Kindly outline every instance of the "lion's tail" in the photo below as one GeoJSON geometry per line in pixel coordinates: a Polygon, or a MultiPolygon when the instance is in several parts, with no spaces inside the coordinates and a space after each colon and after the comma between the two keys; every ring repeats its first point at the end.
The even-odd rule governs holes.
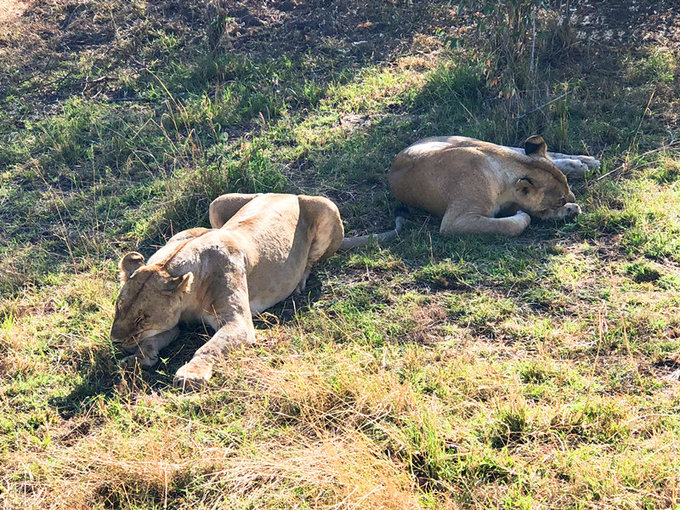
{"type": "Polygon", "coordinates": [[[339,248],[339,251],[346,251],[351,249],[365,246],[374,240],[380,242],[390,240],[398,236],[408,216],[408,208],[400,205],[395,210],[395,228],[389,231],[380,233],[344,238],[339,248]]]}

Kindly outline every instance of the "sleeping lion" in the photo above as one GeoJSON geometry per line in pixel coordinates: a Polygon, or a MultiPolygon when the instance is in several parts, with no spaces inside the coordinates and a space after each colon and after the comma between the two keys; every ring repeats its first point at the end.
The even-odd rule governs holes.
{"type": "Polygon", "coordinates": [[[120,276],[123,283],[115,307],[115,314],[110,336],[112,341],[129,354],[123,364],[151,367],[158,361],[158,352],[178,336],[180,322],[198,322],[210,326],[216,332],[207,343],[197,350],[192,359],[176,371],[175,384],[195,388],[210,380],[214,361],[234,347],[254,342],[255,336],[252,317],[286,298],[296,290],[303,291],[313,265],[333,255],[336,251],[366,244],[373,238],[383,240],[395,236],[401,224],[395,230],[376,235],[343,239],[344,231],[338,208],[333,202],[323,197],[280,194],[226,194],[211,202],[209,213],[211,228],[194,228],[177,233],[147,261],[137,252],[128,253],[120,261],[120,276]]]}
{"type": "Polygon", "coordinates": [[[524,149],[502,146],[465,137],[433,137],[420,140],[402,151],[395,157],[388,176],[391,191],[399,201],[442,217],[440,229],[441,233],[495,233],[515,236],[523,232],[529,224],[532,216],[542,219],[573,217],[581,212],[564,174],[581,175],[588,169],[598,167],[600,162],[590,156],[572,156],[548,152],[543,138],[535,135],[526,140],[524,149]]]}

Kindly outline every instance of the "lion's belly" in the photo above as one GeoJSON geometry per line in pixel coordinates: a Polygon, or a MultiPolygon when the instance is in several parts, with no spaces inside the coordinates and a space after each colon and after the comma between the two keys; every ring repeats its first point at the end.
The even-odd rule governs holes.
{"type": "Polygon", "coordinates": [[[258,273],[249,275],[248,281],[249,299],[251,314],[256,315],[260,313],[290,296],[299,283],[303,276],[306,263],[306,256],[300,260],[292,261],[288,263],[273,265],[270,271],[262,271],[262,277],[258,277],[258,273]],[[264,275],[270,275],[266,278],[264,275]]]}
{"type": "Polygon", "coordinates": [[[273,289],[265,295],[250,300],[250,306],[251,314],[254,316],[258,315],[269,308],[282,301],[292,294],[294,288],[287,291],[280,291],[280,289],[273,289]]]}
{"type": "Polygon", "coordinates": [[[258,262],[252,267],[247,276],[250,307],[253,315],[258,314],[285,299],[293,292],[303,277],[308,262],[310,243],[306,225],[300,225],[292,236],[279,236],[275,239],[272,239],[261,248],[258,262]]]}
{"type": "Polygon", "coordinates": [[[239,243],[246,253],[248,262],[247,279],[250,308],[254,316],[288,297],[296,288],[303,276],[308,262],[312,232],[308,223],[300,213],[300,205],[297,195],[263,195],[248,203],[222,228],[232,232],[241,239],[239,243]]]}

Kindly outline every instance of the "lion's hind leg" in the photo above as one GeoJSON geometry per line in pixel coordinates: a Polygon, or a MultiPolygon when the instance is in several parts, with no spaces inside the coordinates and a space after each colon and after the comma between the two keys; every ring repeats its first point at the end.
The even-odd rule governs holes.
{"type": "Polygon", "coordinates": [[[300,295],[304,290],[309,276],[314,265],[318,262],[327,259],[337,251],[343,241],[344,230],[337,206],[331,201],[323,197],[313,197],[300,195],[299,199],[302,212],[306,222],[310,223],[309,236],[309,247],[303,275],[294,292],[300,295]]]}
{"type": "Polygon", "coordinates": [[[212,228],[220,228],[235,214],[250,201],[259,196],[259,194],[243,194],[233,193],[220,196],[212,201],[209,207],[209,219],[212,228]]]}
{"type": "Polygon", "coordinates": [[[563,158],[559,159],[552,159],[553,164],[568,177],[582,177],[588,171],[588,166],[580,161],[576,159],[570,159],[563,158]]]}
{"type": "MultiPolygon", "coordinates": [[[[547,155],[558,168],[568,177],[581,177],[589,170],[595,169],[599,168],[601,164],[599,160],[591,156],[583,155],[571,155],[554,152],[547,152],[547,155]]],[[[517,147],[506,147],[521,154],[525,154],[525,149],[517,147]]]]}
{"type": "Polygon", "coordinates": [[[554,163],[559,167],[555,160],[570,160],[575,161],[580,164],[584,166],[586,170],[590,170],[598,168],[601,164],[599,160],[591,156],[583,155],[573,155],[551,152],[546,153],[554,163]]]}

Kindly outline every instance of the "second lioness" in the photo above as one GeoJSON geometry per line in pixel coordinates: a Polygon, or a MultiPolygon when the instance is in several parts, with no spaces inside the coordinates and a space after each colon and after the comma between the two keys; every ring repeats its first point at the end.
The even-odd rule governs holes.
{"type": "Polygon", "coordinates": [[[290,295],[297,288],[302,290],[313,264],[330,256],[339,248],[343,239],[343,227],[337,207],[330,200],[320,197],[269,194],[257,195],[230,194],[221,196],[210,205],[211,229],[195,228],[181,232],[173,237],[146,262],[141,254],[134,252],[126,254],[120,262],[121,278],[124,283],[116,303],[115,316],[111,332],[111,340],[130,353],[126,361],[151,366],[157,362],[159,350],[167,345],[178,335],[180,322],[202,322],[214,329],[215,333],[176,374],[175,383],[199,386],[210,378],[215,359],[235,346],[252,343],[256,338],[251,316],[259,313],[290,295]]]}
{"type": "MultiPolygon", "coordinates": [[[[540,136],[531,136],[525,143],[524,151],[464,137],[441,137],[424,139],[401,151],[395,158],[388,176],[390,187],[396,198],[405,204],[421,208],[433,214],[443,217],[440,229],[441,233],[498,233],[512,236],[520,234],[530,223],[530,215],[542,219],[571,217],[581,212],[569,187],[565,176],[548,155],[545,142],[540,136]]],[[[582,162],[584,166],[595,166],[596,159],[586,157],[582,162]]]]}

